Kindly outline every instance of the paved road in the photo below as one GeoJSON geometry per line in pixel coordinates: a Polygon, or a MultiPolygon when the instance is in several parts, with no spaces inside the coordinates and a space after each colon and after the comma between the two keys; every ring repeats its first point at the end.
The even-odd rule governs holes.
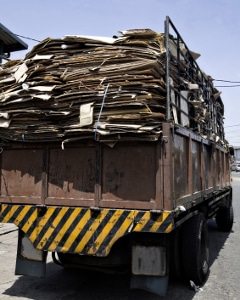
{"type": "Polygon", "coordinates": [[[11,299],[22,300],[109,300],[146,300],[154,300],[158,299],[167,300],[204,300],[208,299],[215,300],[240,300],[240,288],[239,284],[240,272],[240,261],[239,257],[240,239],[240,204],[238,200],[240,193],[240,173],[232,172],[233,179],[234,197],[234,206],[235,220],[232,232],[230,234],[219,232],[214,222],[209,222],[211,261],[211,271],[208,280],[200,292],[193,291],[189,287],[179,283],[171,282],[167,296],[161,297],[142,291],[129,291],[129,279],[127,275],[121,276],[104,275],[96,273],[83,272],[78,270],[67,271],[52,263],[50,255],[49,255],[47,267],[47,279],[34,278],[14,275],[17,238],[17,232],[14,225],[6,224],[0,224],[0,300],[7,300],[11,299]]]}

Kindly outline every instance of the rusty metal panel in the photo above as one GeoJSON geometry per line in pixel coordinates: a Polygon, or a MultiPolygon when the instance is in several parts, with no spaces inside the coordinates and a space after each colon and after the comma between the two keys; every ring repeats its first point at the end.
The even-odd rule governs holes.
{"type": "Polygon", "coordinates": [[[157,167],[156,163],[157,159],[157,147],[156,143],[140,143],[138,144],[117,144],[113,149],[109,147],[104,147],[102,151],[102,200],[123,201],[131,201],[148,202],[156,200],[156,179],[157,167]]]}
{"type": "Polygon", "coordinates": [[[67,199],[80,200],[93,200],[95,197],[96,167],[96,160],[95,147],[87,146],[80,146],[78,147],[67,148],[63,150],[60,148],[49,148],[48,163],[47,196],[46,203],[51,203],[52,205],[55,201],[58,205],[62,205],[64,199],[65,204],[67,199]]]}
{"type": "Polygon", "coordinates": [[[43,201],[41,200],[42,184],[42,149],[20,149],[10,149],[4,150],[1,154],[1,166],[2,170],[1,183],[1,197],[4,202],[21,203],[28,203],[39,204],[43,201]]]}
{"type": "Polygon", "coordinates": [[[215,190],[217,191],[230,186],[230,174],[228,153],[224,147],[210,142],[185,129],[178,127],[173,137],[174,143],[174,196],[172,200],[175,206],[190,203],[195,203],[195,199],[198,198],[198,201],[203,201],[202,195],[207,195],[215,190]]]}
{"type": "Polygon", "coordinates": [[[37,145],[22,144],[9,148],[5,148],[1,154],[1,166],[2,170],[0,199],[2,203],[42,204],[64,206],[99,207],[103,208],[160,210],[165,209],[170,211],[180,204],[190,201],[192,196],[207,190],[220,189],[230,184],[227,153],[221,148],[209,143],[204,143],[201,138],[196,138],[186,130],[174,131],[170,124],[164,123],[163,128],[163,139],[157,142],[126,142],[118,143],[111,147],[106,144],[78,142],[69,144],[63,151],[58,144],[37,145]]]}
{"type": "Polygon", "coordinates": [[[185,195],[189,194],[188,172],[189,166],[188,154],[189,150],[189,138],[183,136],[177,135],[175,135],[174,138],[174,198],[179,198],[185,195]]]}
{"type": "Polygon", "coordinates": [[[226,170],[226,162],[225,164],[226,158],[226,153],[225,153],[219,149],[217,149],[217,155],[218,173],[218,185],[221,190],[223,188],[229,184],[229,181],[226,175],[230,174],[228,173],[230,172],[226,170]]]}
{"type": "Polygon", "coordinates": [[[192,179],[193,177],[192,184],[192,193],[202,190],[201,181],[201,171],[200,146],[201,144],[197,141],[195,141],[191,140],[192,146],[191,144],[192,154],[191,152],[192,160],[192,179]]]}
{"type": "Polygon", "coordinates": [[[214,173],[215,181],[215,185],[218,189],[220,187],[221,177],[221,154],[219,150],[217,148],[215,151],[215,175],[214,173]]]}
{"type": "Polygon", "coordinates": [[[204,165],[204,177],[205,189],[207,189],[211,187],[213,187],[213,183],[212,168],[212,146],[207,145],[203,145],[203,149],[204,165]]]}

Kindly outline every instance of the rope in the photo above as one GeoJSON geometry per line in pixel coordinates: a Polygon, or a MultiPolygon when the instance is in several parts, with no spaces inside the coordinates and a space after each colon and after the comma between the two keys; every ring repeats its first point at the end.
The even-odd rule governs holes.
{"type": "Polygon", "coordinates": [[[108,83],[106,88],[104,94],[100,110],[96,125],[94,136],[95,141],[96,140],[97,134],[98,125],[100,120],[104,104],[106,96],[108,91],[109,83],[108,83]]]}

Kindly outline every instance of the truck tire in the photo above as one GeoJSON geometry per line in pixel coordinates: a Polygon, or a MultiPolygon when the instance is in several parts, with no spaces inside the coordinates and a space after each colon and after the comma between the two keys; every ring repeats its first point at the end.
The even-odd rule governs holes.
{"type": "Polygon", "coordinates": [[[209,249],[208,234],[208,230],[205,218],[202,213],[198,213],[186,222],[183,229],[182,242],[182,254],[183,262],[184,276],[187,281],[192,280],[195,284],[200,285],[204,283],[207,278],[209,271],[209,249]]]}
{"type": "Polygon", "coordinates": [[[216,215],[216,222],[219,229],[220,230],[226,232],[230,232],[232,228],[234,219],[233,206],[231,205],[228,207],[221,207],[218,211],[216,215]]]}
{"type": "Polygon", "coordinates": [[[65,258],[66,254],[65,253],[53,252],[52,253],[52,258],[54,263],[63,267],[67,264],[70,262],[65,258]]]}

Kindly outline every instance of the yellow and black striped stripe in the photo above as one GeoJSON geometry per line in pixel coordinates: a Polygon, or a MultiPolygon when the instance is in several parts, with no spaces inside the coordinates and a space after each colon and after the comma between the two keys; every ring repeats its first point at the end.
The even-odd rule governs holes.
{"type": "Polygon", "coordinates": [[[29,237],[35,248],[41,250],[84,254],[89,255],[106,256],[109,252],[113,244],[121,237],[131,232],[144,232],[167,233],[173,229],[173,217],[171,212],[166,211],[154,218],[149,211],[114,209],[102,209],[96,213],[92,213],[91,209],[71,207],[59,207],[53,206],[47,207],[43,214],[40,207],[29,205],[20,205],[2,204],[0,214],[0,222],[5,223],[13,223],[17,226],[29,237]]]}

